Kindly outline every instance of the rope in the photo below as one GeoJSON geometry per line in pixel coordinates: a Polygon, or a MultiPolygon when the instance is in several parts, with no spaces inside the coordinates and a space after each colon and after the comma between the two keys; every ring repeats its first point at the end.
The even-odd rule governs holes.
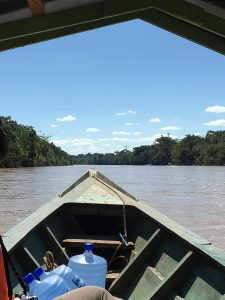
{"type": "Polygon", "coordinates": [[[108,269],[109,267],[112,263],[114,260],[114,258],[117,253],[121,247],[122,246],[122,242],[120,245],[118,245],[113,254],[111,259],[108,264],[108,269]]]}
{"type": "MultiPolygon", "coordinates": [[[[121,197],[119,193],[110,186],[100,179],[99,179],[94,173],[93,178],[98,181],[104,185],[116,194],[119,198],[123,204],[123,223],[124,235],[127,239],[127,230],[126,213],[126,204],[122,197],[121,197]]],[[[124,256],[123,255],[117,256],[116,255],[120,249],[122,245],[122,242],[115,250],[113,254],[111,259],[108,264],[108,274],[111,273],[120,273],[123,269],[123,268],[116,270],[109,270],[109,266],[114,262],[119,259],[123,259],[126,263],[125,265],[129,264],[128,263],[128,259],[124,256]]]]}
{"type": "Polygon", "coordinates": [[[46,271],[49,272],[58,267],[58,266],[54,261],[54,256],[51,251],[47,251],[44,257],[43,258],[44,262],[46,266],[46,271]]]}
{"type": "Polygon", "coordinates": [[[112,188],[103,181],[97,177],[96,176],[94,173],[93,178],[101,183],[111,190],[119,197],[123,204],[123,222],[124,234],[127,238],[127,230],[126,215],[126,204],[122,197],[119,194],[119,193],[112,188]]]}
{"type": "Polygon", "coordinates": [[[109,270],[108,269],[107,274],[114,273],[120,273],[128,263],[129,262],[127,258],[125,256],[121,255],[116,257],[115,257],[114,261],[121,259],[125,261],[125,263],[124,267],[123,267],[119,269],[115,269],[109,270]]]}

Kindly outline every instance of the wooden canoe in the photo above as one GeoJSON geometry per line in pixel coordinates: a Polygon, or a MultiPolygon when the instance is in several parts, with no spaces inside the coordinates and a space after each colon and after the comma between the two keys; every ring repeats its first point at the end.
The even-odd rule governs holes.
{"type": "MultiPolygon", "coordinates": [[[[110,264],[107,276],[107,288],[114,296],[124,299],[140,300],[157,299],[177,300],[181,299],[194,300],[208,300],[225,299],[225,253],[204,239],[189,231],[134,197],[112,182],[99,172],[89,171],[79,179],[70,187],[60,195],[46,204],[5,234],[4,242],[14,264],[21,277],[30,272],[40,265],[44,265],[43,258],[47,250],[52,252],[58,265],[67,263],[70,256],[83,252],[83,242],[88,241],[93,241],[95,254],[103,256],[110,264]],[[127,241],[123,242],[120,236],[127,235],[127,241]]],[[[19,289],[18,283],[11,274],[14,291],[19,289]]]]}

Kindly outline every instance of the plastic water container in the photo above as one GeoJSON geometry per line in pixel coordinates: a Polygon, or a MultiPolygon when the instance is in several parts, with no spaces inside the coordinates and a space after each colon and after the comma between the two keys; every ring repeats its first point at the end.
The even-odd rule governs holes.
{"type": "Polygon", "coordinates": [[[70,290],[77,288],[84,287],[85,285],[84,281],[75,274],[74,273],[71,268],[67,267],[67,266],[63,264],[49,272],[43,271],[45,270],[41,267],[38,267],[33,273],[33,274],[36,278],[40,278],[40,280],[42,280],[51,276],[58,276],[64,280],[70,290]]]}
{"type": "Polygon", "coordinates": [[[68,287],[65,283],[63,279],[58,276],[52,276],[41,281],[36,280],[33,274],[29,272],[23,279],[25,283],[29,286],[29,291],[27,295],[32,296],[36,295],[37,296],[39,300],[51,300],[63,294],[68,292],[68,287]]]}
{"type": "Polygon", "coordinates": [[[69,260],[68,266],[74,271],[74,273],[84,280],[85,284],[88,285],[97,286],[105,288],[106,278],[107,267],[107,263],[105,259],[102,257],[93,254],[92,249],[93,251],[93,244],[91,243],[85,243],[84,246],[84,253],[82,254],[71,257],[69,260]]]}

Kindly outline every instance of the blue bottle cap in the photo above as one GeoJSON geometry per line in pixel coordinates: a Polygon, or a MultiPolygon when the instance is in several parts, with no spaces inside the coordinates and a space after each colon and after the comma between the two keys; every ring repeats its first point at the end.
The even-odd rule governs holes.
{"type": "Polygon", "coordinates": [[[37,268],[36,268],[34,272],[33,273],[33,274],[36,278],[41,276],[44,272],[44,269],[40,266],[37,268]]]}
{"type": "Polygon", "coordinates": [[[88,250],[89,251],[93,250],[93,243],[89,242],[86,242],[84,245],[84,250],[88,250]]]}
{"type": "Polygon", "coordinates": [[[23,279],[23,280],[28,286],[34,279],[35,281],[35,278],[33,274],[32,273],[28,273],[23,279]]]}

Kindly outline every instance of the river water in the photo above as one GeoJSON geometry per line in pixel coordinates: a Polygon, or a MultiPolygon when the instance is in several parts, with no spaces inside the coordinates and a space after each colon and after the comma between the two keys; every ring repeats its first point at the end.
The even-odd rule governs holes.
{"type": "MultiPolygon", "coordinates": [[[[113,181],[138,198],[179,223],[204,237],[217,246],[225,250],[225,167],[173,166],[95,166],[94,169],[98,170],[113,181]]],[[[93,168],[93,166],[67,166],[65,167],[27,168],[13,169],[0,169],[0,233],[2,234],[15,225],[42,205],[53,198],[64,190],[88,170],[93,168]]]]}

